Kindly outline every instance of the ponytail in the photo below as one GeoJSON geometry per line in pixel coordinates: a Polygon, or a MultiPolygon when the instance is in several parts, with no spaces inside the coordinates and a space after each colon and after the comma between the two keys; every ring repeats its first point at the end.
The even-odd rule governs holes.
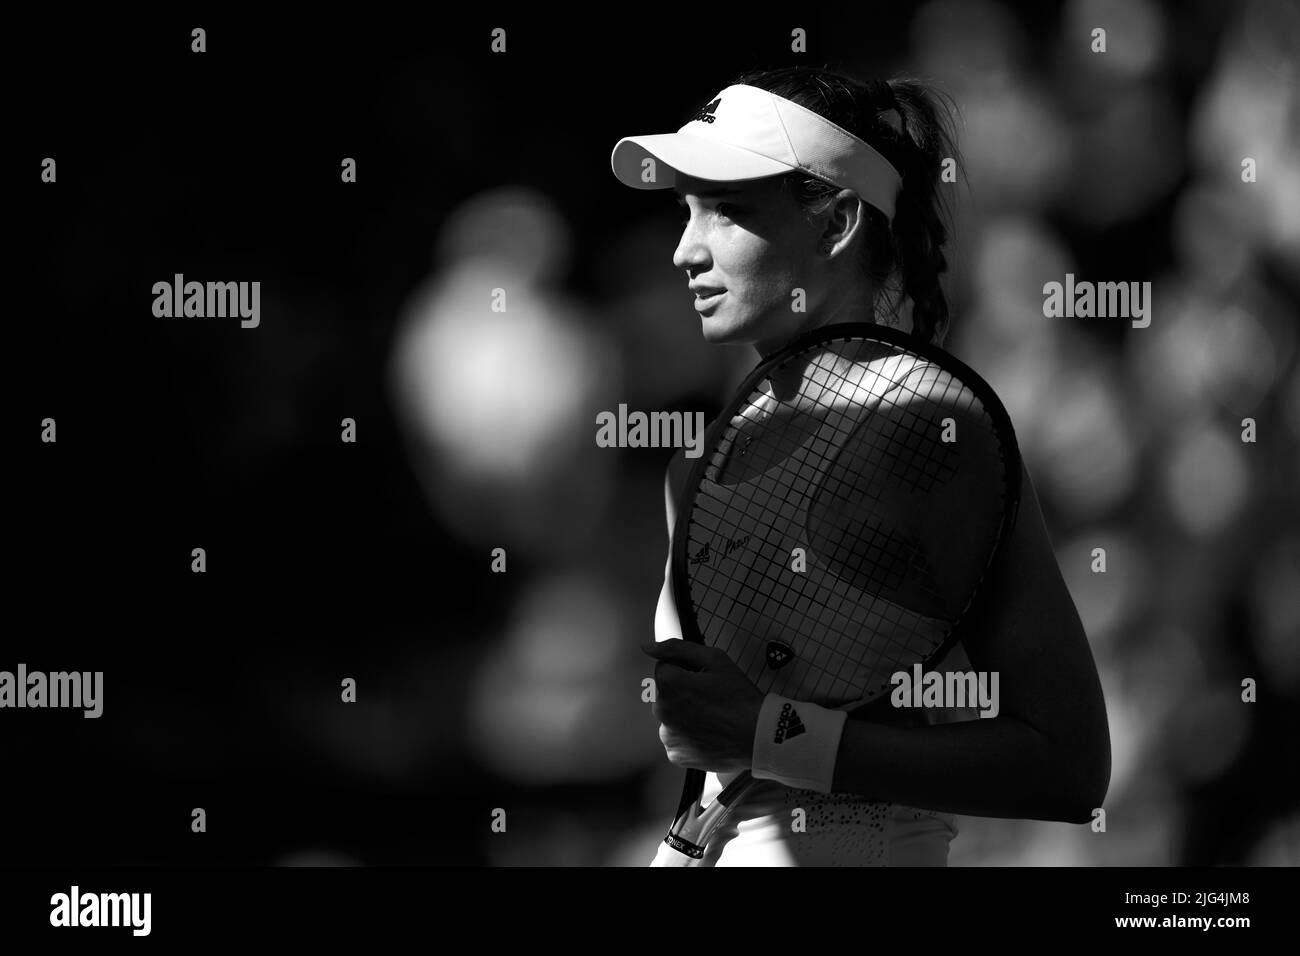
{"type": "Polygon", "coordinates": [[[895,164],[903,178],[892,229],[902,293],[912,304],[912,322],[914,333],[926,341],[942,342],[948,331],[950,320],[949,306],[939,280],[948,265],[944,250],[949,237],[946,211],[939,192],[942,162],[955,154],[952,137],[936,107],[935,98],[925,86],[913,79],[892,79],[887,84],[895,108],[901,120],[900,146],[895,164]]]}

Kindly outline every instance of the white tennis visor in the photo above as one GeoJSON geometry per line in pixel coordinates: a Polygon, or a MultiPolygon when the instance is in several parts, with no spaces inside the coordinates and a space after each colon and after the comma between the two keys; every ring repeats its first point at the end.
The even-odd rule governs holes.
{"type": "Polygon", "coordinates": [[[862,199],[892,219],[902,178],[893,165],[867,143],[816,113],[771,92],[745,85],[734,85],[725,89],[675,133],[633,136],[619,140],[611,156],[612,170],[622,183],[637,189],[665,189],[675,186],[675,173],[710,181],[740,181],[779,175],[799,170],[839,187],[853,189],[862,199]]]}

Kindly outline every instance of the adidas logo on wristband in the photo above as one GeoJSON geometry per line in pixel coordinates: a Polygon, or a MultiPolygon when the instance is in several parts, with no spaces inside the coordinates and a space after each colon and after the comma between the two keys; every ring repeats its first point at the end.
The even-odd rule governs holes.
{"type": "Polygon", "coordinates": [[[774,743],[780,744],[787,738],[796,736],[804,733],[806,728],[791,704],[785,703],[781,710],[774,738],[774,743]]]}

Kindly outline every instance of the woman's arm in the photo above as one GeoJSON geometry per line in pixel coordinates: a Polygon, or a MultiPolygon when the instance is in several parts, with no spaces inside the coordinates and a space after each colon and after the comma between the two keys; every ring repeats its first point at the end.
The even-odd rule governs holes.
{"type": "MultiPolygon", "coordinates": [[[[846,720],[836,757],[832,791],[859,794],[887,802],[968,815],[1087,822],[1106,794],[1110,771],[1109,733],[1099,679],[1082,626],[1053,554],[1033,487],[1026,472],[1018,521],[989,579],[977,610],[964,624],[962,642],[974,670],[999,672],[999,716],[952,724],[899,726],[896,717],[915,717],[915,712],[889,711],[878,720],[846,720]]],[[[674,639],[642,647],[656,660],[657,701],[653,709],[661,724],[660,737],[673,764],[724,773],[751,768],[755,729],[764,696],[724,652],[674,639]]]]}
{"type": "Polygon", "coordinates": [[[999,673],[1000,710],[997,717],[937,726],[901,727],[856,720],[846,721],[837,756],[833,790],[861,794],[889,802],[961,814],[1085,822],[1105,798],[1110,776],[1110,747],[1107,720],[1098,675],[1079,617],[1060,573],[1030,478],[1025,472],[1018,522],[986,586],[980,609],[965,624],[962,641],[974,670],[999,673]]]}

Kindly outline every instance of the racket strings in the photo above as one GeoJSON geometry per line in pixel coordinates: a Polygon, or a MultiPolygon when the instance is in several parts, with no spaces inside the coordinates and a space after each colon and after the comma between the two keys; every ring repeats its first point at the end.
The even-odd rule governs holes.
{"type": "MultiPolygon", "coordinates": [[[[888,428],[877,435],[866,434],[867,441],[851,441],[845,446],[831,480],[822,487],[832,498],[847,502],[857,490],[850,478],[874,468],[884,472],[892,488],[926,496],[953,479],[957,470],[951,444],[934,437],[949,418],[960,429],[962,442],[997,440],[995,426],[972,392],[951,376],[944,375],[941,393],[934,392],[935,377],[924,371],[921,376],[931,383],[924,392],[903,380],[894,383],[877,408],[873,421],[885,421],[888,428]]],[[[929,561],[915,536],[887,533],[882,541],[874,530],[865,547],[857,546],[863,530],[846,521],[832,551],[854,577],[867,577],[886,593],[899,591],[905,578],[924,589],[932,605],[944,604],[929,561]]],[[[865,436],[861,426],[854,437],[865,436]]]]}
{"type": "Polygon", "coordinates": [[[901,496],[924,496],[952,479],[956,466],[935,433],[942,425],[937,413],[952,415],[964,431],[987,420],[973,393],[920,358],[872,344],[855,355],[828,348],[798,358],[806,386],[784,401],[766,390],[756,391],[727,424],[706,473],[716,487],[698,492],[692,524],[692,594],[706,641],[750,659],[737,661],[754,677],[766,668],[760,640],[743,632],[746,621],[762,622],[800,646],[801,689],[822,696],[862,695],[886,686],[892,661],[925,657],[944,638],[944,625],[888,598],[908,588],[922,593],[928,606],[943,604],[925,553],[908,529],[890,526],[891,504],[901,496]],[[801,541],[818,575],[789,571],[789,542],[801,541]],[[876,674],[875,687],[851,686],[854,674],[876,674]],[[816,536],[809,533],[809,510],[818,511],[816,536]]]}
{"type": "MultiPolygon", "coordinates": [[[[807,363],[810,373],[805,380],[821,387],[815,392],[806,388],[788,406],[795,410],[775,427],[785,431],[799,429],[801,439],[823,427],[828,417],[844,397],[864,389],[870,392],[879,391],[879,373],[863,364],[849,366],[856,374],[848,376],[838,372],[837,365],[844,365],[842,357],[823,351],[807,363]],[[806,409],[798,409],[800,403],[814,405],[818,414],[809,416],[806,409]],[[874,380],[869,384],[863,381],[868,374],[874,380]]],[[[801,578],[782,595],[782,582],[777,575],[769,572],[765,583],[772,587],[761,606],[755,607],[749,582],[733,580],[724,582],[720,599],[706,603],[725,619],[730,617],[721,596],[733,598],[731,603],[751,608],[768,619],[783,625],[797,625],[806,614],[809,602],[829,607],[835,596],[824,588],[810,597],[807,593],[808,579],[801,578]]],[[[739,502],[747,508],[759,507],[759,512],[746,515],[756,527],[767,527],[779,533],[789,533],[789,508],[792,498],[803,493],[790,481],[775,493],[769,488],[766,501],[757,496],[748,499],[732,497],[723,508],[721,519],[736,518],[728,513],[739,502]],[[776,500],[785,514],[777,514],[769,505],[776,500]]],[[[816,481],[827,457],[844,439],[852,425],[844,426],[836,423],[837,434],[830,440],[818,437],[812,450],[813,464],[803,466],[798,477],[806,488],[816,481]]],[[[751,462],[749,467],[768,470],[782,463],[777,456],[764,456],[762,448],[784,449],[792,444],[785,434],[777,434],[759,448],[756,462],[751,462]]],[[[752,419],[749,411],[758,401],[769,402],[773,396],[762,394],[757,400],[752,398],[737,417],[742,423],[752,419]]],[[[719,459],[735,445],[729,441],[720,452],[719,459]]],[[[838,673],[824,671],[823,678],[836,678],[838,673]]],[[[815,670],[821,667],[815,657],[811,664],[815,670]]],[[[753,564],[742,567],[744,571],[754,572],[753,564]]],[[[719,461],[718,470],[726,463],[719,461]]]]}
{"type": "MultiPolygon", "coordinates": [[[[711,480],[718,481],[731,453],[740,445],[742,455],[749,452],[748,443],[737,434],[757,423],[768,423],[770,440],[759,446],[748,467],[752,471],[766,472],[783,464],[786,456],[764,452],[764,448],[783,449],[792,445],[787,436],[793,432],[803,443],[813,430],[800,416],[808,413],[795,409],[793,403],[786,403],[787,413],[783,419],[777,418],[769,404],[777,401],[772,394],[763,392],[751,398],[734,417],[731,427],[720,442],[710,474],[711,480]]],[[[787,481],[763,495],[744,499],[721,496],[698,500],[697,505],[721,523],[735,516],[731,513],[738,501],[747,509],[745,516],[757,527],[783,534],[793,530],[796,518],[792,513],[801,494],[796,481],[787,481]]],[[[799,478],[810,484],[817,476],[815,464],[801,467],[799,478]]],[[[804,395],[824,412],[833,407],[818,396],[804,395]]],[[[812,458],[823,458],[826,452],[813,449],[812,458]]],[[[772,583],[779,583],[777,578],[770,576],[772,583]]]]}

